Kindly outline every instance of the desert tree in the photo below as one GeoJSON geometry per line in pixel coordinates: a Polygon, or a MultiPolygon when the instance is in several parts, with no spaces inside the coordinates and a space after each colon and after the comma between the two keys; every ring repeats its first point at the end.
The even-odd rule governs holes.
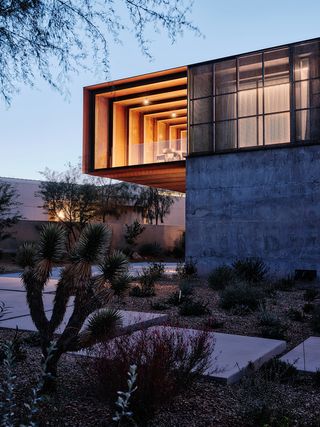
{"type": "Polygon", "coordinates": [[[0,0],[0,94],[8,104],[21,83],[34,86],[34,82],[39,76],[60,92],[65,93],[68,79],[72,73],[78,72],[80,68],[89,68],[89,63],[96,64],[96,71],[108,75],[110,64],[110,43],[120,43],[125,33],[133,34],[143,54],[152,58],[150,47],[151,43],[147,36],[148,32],[165,32],[172,43],[187,30],[200,34],[199,30],[191,21],[192,1],[187,0],[103,0],[92,2],[85,0],[0,0]]]}
{"type": "Polygon", "coordinates": [[[10,237],[10,228],[19,221],[22,217],[19,212],[19,206],[22,204],[18,201],[19,195],[15,187],[8,182],[0,180],[0,241],[10,237]]]}
{"type": "Polygon", "coordinates": [[[22,280],[26,290],[26,297],[32,319],[39,333],[43,357],[46,361],[44,381],[44,391],[50,390],[54,386],[57,373],[57,365],[62,354],[68,351],[77,351],[109,338],[121,328],[121,317],[117,311],[107,307],[109,301],[113,294],[113,288],[117,290],[117,296],[120,292],[121,283],[126,290],[129,280],[127,259],[120,251],[110,251],[111,231],[105,224],[88,224],[83,230],[72,251],[66,251],[65,242],[65,230],[61,224],[49,223],[42,228],[39,241],[36,245],[25,243],[20,249],[17,257],[19,264],[23,267],[22,280]],[[63,259],[65,261],[56,287],[51,317],[48,318],[44,308],[43,297],[43,291],[50,278],[53,266],[63,259]],[[64,329],[57,339],[55,334],[62,323],[69,303],[73,305],[70,317],[64,329]],[[98,274],[93,276],[92,271],[92,265],[98,265],[98,274]],[[50,348],[50,358],[47,357],[50,348]]]}
{"type": "Polygon", "coordinates": [[[97,194],[96,187],[90,180],[90,178],[84,178],[81,173],[80,165],[72,165],[69,163],[66,171],[60,173],[47,169],[40,174],[46,179],[40,182],[39,190],[35,193],[42,198],[43,203],[42,207],[48,213],[50,220],[60,221],[66,229],[69,247],[75,242],[79,234],[88,223],[93,220],[96,214],[96,206],[97,194]]]}
{"type": "Polygon", "coordinates": [[[149,187],[141,187],[140,191],[136,198],[134,205],[135,210],[140,213],[142,217],[146,219],[149,224],[153,224],[155,222],[156,226],[159,222],[163,223],[165,216],[169,214],[171,206],[174,202],[173,198],[169,192],[155,188],[149,187]]]}

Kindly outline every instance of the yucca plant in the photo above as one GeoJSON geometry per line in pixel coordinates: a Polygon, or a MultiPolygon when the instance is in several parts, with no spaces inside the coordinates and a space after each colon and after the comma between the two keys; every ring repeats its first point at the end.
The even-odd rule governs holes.
{"type": "Polygon", "coordinates": [[[90,224],[85,227],[71,252],[67,253],[65,244],[66,238],[64,229],[60,225],[50,224],[42,228],[38,245],[25,243],[18,252],[18,262],[23,268],[22,279],[26,289],[27,299],[32,319],[39,332],[43,358],[47,358],[49,348],[55,347],[46,365],[44,391],[54,388],[58,362],[62,354],[68,351],[77,351],[90,346],[113,335],[115,331],[120,325],[120,316],[117,311],[107,309],[106,306],[113,293],[113,288],[126,288],[130,279],[128,275],[128,263],[126,257],[119,251],[110,251],[111,233],[109,228],[102,224],[90,224]],[[63,260],[64,264],[56,287],[51,318],[47,318],[44,308],[43,299],[43,290],[49,279],[52,271],[52,267],[63,260]],[[74,305],[72,313],[65,328],[59,337],[55,339],[55,333],[62,322],[71,296],[74,296],[74,305]],[[96,276],[92,276],[92,267],[94,263],[98,265],[99,272],[96,276]],[[83,327],[86,320],[88,325],[83,327]]]}

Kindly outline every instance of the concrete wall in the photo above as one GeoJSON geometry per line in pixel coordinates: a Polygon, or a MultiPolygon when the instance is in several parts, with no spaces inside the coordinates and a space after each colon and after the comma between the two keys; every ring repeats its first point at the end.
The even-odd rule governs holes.
{"type": "MultiPolygon", "coordinates": [[[[179,238],[184,230],[183,226],[164,225],[160,226],[152,225],[144,225],[146,230],[137,238],[137,247],[145,243],[152,243],[156,242],[164,249],[172,249],[176,240],[179,238]]],[[[21,220],[11,229],[13,233],[12,237],[3,241],[0,241],[0,250],[7,253],[14,253],[21,244],[26,241],[37,241],[39,237],[39,232],[42,225],[47,223],[44,221],[27,221],[21,220]]],[[[110,222],[109,224],[112,229],[112,247],[117,248],[122,248],[126,246],[124,238],[125,227],[123,223],[117,222],[110,222]]]]}
{"type": "Polygon", "coordinates": [[[186,242],[186,255],[196,257],[200,273],[206,274],[215,267],[224,263],[232,263],[236,258],[249,257],[261,257],[275,273],[282,274],[292,273],[296,269],[317,269],[320,275],[320,146],[304,146],[306,147],[269,148],[265,150],[241,152],[191,158],[187,159],[186,242]]]}

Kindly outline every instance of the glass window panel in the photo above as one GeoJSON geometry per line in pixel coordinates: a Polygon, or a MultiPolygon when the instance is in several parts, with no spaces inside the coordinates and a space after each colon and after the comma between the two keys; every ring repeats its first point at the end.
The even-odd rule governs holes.
{"type": "Polygon", "coordinates": [[[254,117],[253,118],[249,118],[239,119],[238,123],[239,141],[239,147],[245,147],[256,146],[257,144],[257,130],[258,128],[257,123],[257,119],[258,118],[254,117]]]}
{"type": "Polygon", "coordinates": [[[290,113],[282,113],[278,114],[266,115],[264,119],[265,121],[265,144],[271,144],[290,143],[290,113]]]}
{"type": "Polygon", "coordinates": [[[264,57],[265,82],[265,85],[272,85],[289,82],[289,49],[278,49],[280,50],[266,51],[264,57]]]}
{"type": "Polygon", "coordinates": [[[309,140],[310,138],[310,110],[303,110],[301,111],[297,111],[295,116],[296,124],[296,140],[298,141],[309,140]]]}
{"type": "Polygon", "coordinates": [[[197,152],[212,152],[212,124],[206,124],[202,125],[191,126],[190,131],[191,131],[190,146],[190,153],[197,152]]]}
{"type": "Polygon", "coordinates": [[[296,109],[299,109],[320,107],[320,79],[311,80],[298,82],[295,83],[295,99],[296,109]]]}
{"type": "Polygon", "coordinates": [[[265,113],[269,113],[276,112],[285,111],[290,109],[290,87],[289,83],[287,84],[277,85],[273,86],[269,86],[264,88],[264,93],[265,113]]]}
{"type": "Polygon", "coordinates": [[[238,92],[238,111],[239,117],[262,114],[263,110],[262,109],[262,94],[263,88],[259,89],[255,89],[242,91],[238,92]]]}
{"type": "Polygon", "coordinates": [[[227,60],[229,61],[224,61],[216,63],[214,68],[215,86],[215,94],[221,94],[228,93],[236,91],[236,60],[227,60]]]}
{"type": "Polygon", "coordinates": [[[295,105],[296,109],[298,109],[309,108],[310,104],[310,96],[309,98],[310,90],[310,81],[304,81],[299,83],[295,83],[295,105]]]}
{"type": "Polygon", "coordinates": [[[310,111],[310,115],[311,125],[310,123],[311,131],[311,140],[319,140],[320,138],[320,109],[313,109],[308,111],[310,111]]]}
{"type": "Polygon", "coordinates": [[[257,88],[262,86],[262,54],[256,54],[240,57],[238,61],[239,71],[239,88],[240,90],[244,89],[257,88]]]}
{"type": "Polygon", "coordinates": [[[215,124],[215,151],[221,151],[236,148],[237,144],[237,134],[236,119],[231,121],[219,122],[215,124]]]}
{"type": "Polygon", "coordinates": [[[212,84],[213,86],[212,77],[212,65],[204,65],[200,66],[196,66],[191,68],[191,74],[192,78],[191,80],[192,84],[191,91],[191,98],[199,98],[209,96],[212,94],[212,84]]]}
{"type": "Polygon", "coordinates": [[[224,95],[216,96],[215,99],[215,121],[236,118],[236,94],[227,94],[229,95],[224,95]]]}
{"type": "Polygon", "coordinates": [[[199,99],[191,101],[192,115],[192,123],[190,124],[198,124],[203,123],[212,122],[212,97],[208,98],[199,99]]]}
{"type": "Polygon", "coordinates": [[[318,77],[320,76],[320,46],[319,42],[312,42],[298,45],[294,47],[294,76],[295,80],[300,80],[318,77]]]}

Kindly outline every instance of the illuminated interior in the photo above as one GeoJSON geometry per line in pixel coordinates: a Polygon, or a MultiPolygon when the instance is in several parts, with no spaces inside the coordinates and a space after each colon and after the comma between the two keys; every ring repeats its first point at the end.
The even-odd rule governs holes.
{"type": "Polygon", "coordinates": [[[109,167],[119,167],[159,163],[185,160],[187,148],[187,81],[186,72],[184,76],[179,73],[172,73],[167,79],[160,81],[135,82],[129,87],[122,88],[123,84],[116,85],[116,89],[97,94],[95,98],[96,123],[95,130],[95,145],[94,168],[99,169],[109,167]],[[101,126],[103,115],[106,126],[101,126]]]}

